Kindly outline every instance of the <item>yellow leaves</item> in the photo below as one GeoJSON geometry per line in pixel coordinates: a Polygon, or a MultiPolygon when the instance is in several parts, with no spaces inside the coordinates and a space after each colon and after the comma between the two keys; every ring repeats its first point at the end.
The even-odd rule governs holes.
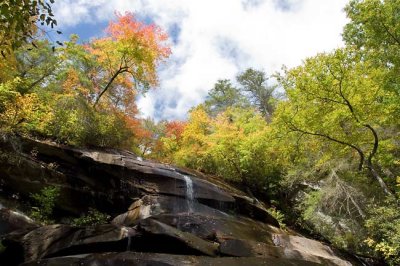
{"type": "Polygon", "coordinates": [[[372,247],[376,245],[376,242],[372,239],[368,237],[366,240],[363,241],[370,247],[372,247]]]}
{"type": "Polygon", "coordinates": [[[392,256],[397,256],[398,254],[398,249],[391,245],[391,244],[384,241],[378,243],[372,239],[368,237],[364,242],[370,247],[374,249],[374,250],[383,254],[386,258],[390,258],[392,256]]]}
{"type": "Polygon", "coordinates": [[[18,130],[22,132],[28,131],[33,129],[37,131],[43,132],[47,123],[51,118],[52,114],[49,109],[39,98],[37,94],[33,93],[23,95],[16,91],[17,86],[21,83],[21,78],[16,78],[5,83],[0,83],[0,129],[4,131],[11,131],[18,130]]]}
{"type": "Polygon", "coordinates": [[[374,142],[374,138],[366,124],[373,128],[380,134],[381,128],[389,123],[395,116],[399,98],[385,89],[382,84],[384,71],[378,69],[362,58],[350,47],[341,49],[328,53],[320,54],[306,60],[304,64],[291,70],[287,70],[284,75],[279,78],[287,93],[288,99],[280,103],[275,113],[274,126],[278,126],[278,131],[285,139],[284,132],[293,132],[301,139],[305,139],[301,136],[308,135],[313,136],[314,141],[325,143],[324,154],[328,156],[320,159],[322,163],[332,157],[337,157],[341,153],[349,151],[350,144],[361,148],[365,154],[370,153],[373,145],[366,145],[374,142]]]}
{"type": "Polygon", "coordinates": [[[209,132],[210,128],[210,119],[207,114],[203,106],[200,106],[191,111],[188,123],[182,135],[183,139],[183,142],[192,143],[196,143],[201,144],[205,142],[205,137],[208,132],[209,132]]]}
{"type": "Polygon", "coordinates": [[[65,94],[70,95],[81,95],[87,97],[89,94],[89,90],[82,85],[80,79],[78,72],[75,69],[71,68],[67,71],[66,77],[67,76],[62,85],[65,94]]]}
{"type": "MultiPolygon", "coordinates": [[[[16,61],[15,55],[13,52],[12,54],[8,54],[7,57],[4,57],[0,55],[0,70],[1,68],[0,75],[0,82],[3,81],[3,82],[6,81],[12,80],[14,73],[15,75],[16,65],[17,64],[16,61]]],[[[1,39],[1,35],[0,37],[1,39]]]]}
{"type": "Polygon", "coordinates": [[[4,111],[0,115],[0,120],[3,124],[6,130],[12,130],[18,127],[22,127],[23,126],[28,129],[32,126],[35,126],[36,129],[44,129],[44,125],[51,119],[51,113],[45,111],[48,110],[43,110],[43,106],[40,101],[38,97],[34,92],[30,94],[23,95],[17,94],[16,97],[11,101],[7,102],[4,106],[4,111]]]}
{"type": "Polygon", "coordinates": [[[221,113],[216,117],[209,117],[205,110],[204,106],[200,105],[190,111],[190,116],[182,135],[182,140],[178,146],[174,146],[175,142],[170,139],[165,140],[164,143],[166,148],[174,149],[173,154],[170,158],[177,164],[193,168],[221,176],[228,179],[240,181],[246,179],[262,183],[271,177],[277,164],[276,153],[271,144],[270,129],[264,119],[252,109],[234,108],[228,108],[225,112],[221,113]]]}

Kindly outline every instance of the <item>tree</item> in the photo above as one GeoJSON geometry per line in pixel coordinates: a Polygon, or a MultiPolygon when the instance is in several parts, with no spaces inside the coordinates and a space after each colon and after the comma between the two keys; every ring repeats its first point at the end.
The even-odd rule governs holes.
{"type": "Polygon", "coordinates": [[[46,122],[48,122],[49,118],[47,114],[49,110],[39,99],[35,93],[31,93],[22,95],[17,89],[21,81],[20,77],[4,83],[0,83],[0,132],[16,131],[25,132],[33,127],[38,128],[43,128],[46,122]]]}
{"type": "Polygon", "coordinates": [[[97,39],[91,42],[87,47],[88,51],[95,56],[100,68],[99,74],[104,78],[99,85],[98,94],[95,100],[95,106],[104,94],[112,88],[116,81],[131,83],[131,85],[136,91],[140,90],[145,91],[152,87],[157,85],[156,69],[159,63],[170,55],[170,50],[168,46],[163,43],[167,40],[167,35],[158,27],[154,25],[146,25],[136,20],[132,13],[127,13],[124,15],[117,14],[117,21],[111,22],[106,30],[108,37],[97,39]]]}
{"type": "Polygon", "coordinates": [[[207,137],[211,132],[211,119],[208,115],[204,106],[205,105],[200,105],[190,110],[189,117],[182,136],[181,144],[177,150],[175,145],[167,145],[174,152],[171,156],[173,161],[180,165],[208,172],[214,167],[209,164],[208,147],[208,142],[207,137]]]}
{"type": "Polygon", "coordinates": [[[161,138],[165,135],[165,122],[161,122],[157,123],[151,118],[147,118],[142,120],[141,118],[140,123],[135,131],[135,135],[138,143],[138,147],[140,151],[140,156],[144,157],[145,156],[158,152],[155,150],[161,138]]]}
{"type": "Polygon", "coordinates": [[[51,4],[53,4],[55,0],[39,0],[35,1],[31,0],[3,0],[0,4],[0,51],[3,57],[10,53],[17,48],[35,39],[38,28],[37,24],[46,25],[52,28],[58,24],[54,17],[51,4]]]}
{"type": "Polygon", "coordinates": [[[356,47],[359,53],[362,53],[364,57],[367,57],[377,65],[387,70],[387,79],[385,83],[385,89],[390,89],[400,92],[398,85],[400,81],[398,74],[400,70],[400,21],[399,17],[400,11],[400,0],[352,0],[345,9],[350,21],[344,28],[343,37],[347,45],[351,45],[356,47]]]}
{"type": "Polygon", "coordinates": [[[248,107],[250,103],[248,101],[241,93],[239,89],[233,86],[229,80],[218,80],[213,89],[210,90],[206,99],[205,103],[204,103],[209,113],[213,116],[215,116],[220,113],[226,110],[230,107],[248,107]]]}
{"type": "Polygon", "coordinates": [[[265,73],[261,71],[255,70],[250,68],[245,71],[237,76],[237,80],[242,86],[242,90],[248,93],[249,98],[251,102],[260,112],[268,121],[270,121],[275,108],[276,100],[273,95],[276,88],[276,86],[271,86],[267,84],[268,80],[265,73]]]}
{"type": "Polygon", "coordinates": [[[381,110],[392,112],[398,108],[393,103],[397,95],[381,89],[380,82],[383,78],[382,71],[371,66],[370,62],[361,60],[359,55],[350,49],[339,49],[330,54],[322,54],[307,60],[304,65],[286,72],[285,77],[281,77],[280,81],[288,96],[288,100],[281,103],[277,111],[276,122],[280,123],[286,132],[297,133],[300,137],[306,135],[316,137],[329,144],[334,155],[338,155],[340,150],[346,153],[350,151],[358,157],[358,170],[367,169],[372,176],[377,180],[383,191],[387,194],[391,194],[391,191],[379,173],[379,168],[374,160],[379,150],[381,126],[385,124],[389,115],[381,110]]]}
{"type": "Polygon", "coordinates": [[[279,164],[275,147],[270,144],[270,129],[261,115],[252,108],[230,107],[215,116],[208,115],[203,104],[191,109],[187,123],[172,123],[173,134],[169,133],[170,126],[166,125],[166,136],[161,139],[164,150],[163,154],[168,162],[173,162],[183,166],[193,168],[211,174],[217,175],[227,180],[234,181],[260,192],[266,193],[270,195],[277,191],[273,189],[277,184],[280,177],[279,164]]]}
{"type": "Polygon", "coordinates": [[[184,133],[187,123],[183,121],[171,120],[173,121],[164,121],[161,123],[163,126],[163,133],[158,135],[158,139],[156,143],[152,152],[152,157],[170,163],[174,161],[174,154],[182,148],[183,133],[184,133]]]}
{"type": "Polygon", "coordinates": [[[58,52],[52,51],[50,43],[46,40],[41,41],[36,41],[36,49],[26,49],[26,44],[19,49],[15,50],[16,66],[16,70],[14,74],[18,76],[21,80],[21,84],[19,84],[18,91],[22,93],[29,93],[41,88],[45,84],[52,83],[51,79],[55,77],[60,69],[58,66],[60,64],[61,60],[58,52]]]}
{"type": "Polygon", "coordinates": [[[397,65],[400,63],[399,59],[400,43],[400,19],[398,18],[400,10],[400,0],[386,0],[382,1],[378,0],[353,0],[346,6],[345,10],[351,21],[345,26],[343,36],[347,44],[356,46],[359,50],[366,50],[366,52],[371,52],[378,53],[383,57],[380,59],[388,63],[397,65]]]}

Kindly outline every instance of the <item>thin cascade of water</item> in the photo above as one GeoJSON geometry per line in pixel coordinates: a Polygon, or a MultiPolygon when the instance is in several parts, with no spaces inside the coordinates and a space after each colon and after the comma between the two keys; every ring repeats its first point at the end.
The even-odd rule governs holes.
{"type": "Polygon", "coordinates": [[[186,196],[188,204],[188,212],[191,213],[193,212],[194,200],[193,186],[193,182],[191,178],[189,176],[185,175],[183,175],[184,181],[185,179],[186,189],[186,196]]]}
{"type": "Polygon", "coordinates": [[[126,250],[129,251],[130,251],[131,247],[131,235],[129,231],[129,228],[125,227],[122,227],[121,229],[122,237],[126,237],[127,239],[127,245],[126,250]]]}

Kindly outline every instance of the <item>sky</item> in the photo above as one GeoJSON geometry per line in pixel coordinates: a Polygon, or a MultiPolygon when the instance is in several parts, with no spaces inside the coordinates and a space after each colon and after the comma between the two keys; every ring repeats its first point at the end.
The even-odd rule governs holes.
{"type": "Polygon", "coordinates": [[[60,29],[63,33],[63,39],[74,33],[78,34],[83,41],[102,36],[109,21],[115,18],[115,12],[133,12],[139,19],[148,23],[155,23],[168,32],[172,54],[168,60],[158,68],[159,87],[138,98],[138,106],[142,117],[151,117],[156,120],[165,119],[184,119],[189,109],[205,100],[207,93],[219,79],[234,79],[241,72],[250,67],[265,71],[269,76],[281,70],[283,65],[290,68],[299,65],[307,58],[322,52],[328,52],[343,45],[341,32],[347,21],[343,8],[349,0],[57,0],[53,8],[60,29]]]}

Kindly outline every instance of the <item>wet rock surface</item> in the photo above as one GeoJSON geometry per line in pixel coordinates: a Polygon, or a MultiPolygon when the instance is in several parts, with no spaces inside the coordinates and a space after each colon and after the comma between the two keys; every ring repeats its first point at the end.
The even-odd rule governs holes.
{"type": "Polygon", "coordinates": [[[19,212],[11,210],[7,208],[1,208],[0,211],[0,235],[2,235],[18,230],[31,230],[38,227],[38,225],[31,219],[27,216],[19,212]]]}
{"type": "Polygon", "coordinates": [[[356,260],[342,255],[327,245],[280,229],[277,221],[268,213],[266,206],[242,192],[219,180],[215,183],[211,178],[189,171],[158,163],[140,160],[130,152],[107,149],[78,149],[19,137],[16,141],[1,141],[0,178],[2,191],[17,193],[23,199],[50,185],[60,187],[60,196],[55,204],[60,216],[78,215],[93,207],[114,217],[109,223],[95,226],[74,226],[63,224],[39,226],[27,217],[19,215],[8,209],[0,209],[0,233],[5,250],[0,256],[1,265],[277,265],[359,265],[356,260]]]}

